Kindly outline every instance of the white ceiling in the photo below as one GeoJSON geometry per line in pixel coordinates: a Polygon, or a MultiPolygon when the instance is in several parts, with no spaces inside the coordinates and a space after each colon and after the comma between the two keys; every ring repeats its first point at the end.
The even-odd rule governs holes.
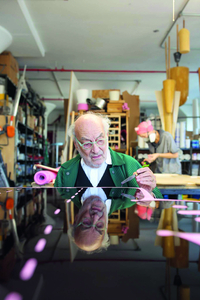
{"type": "MultiPolygon", "coordinates": [[[[21,68],[26,64],[28,69],[33,68],[58,69],[63,68],[69,70],[116,70],[149,71],[165,71],[165,61],[164,38],[170,29],[171,44],[171,67],[176,66],[172,55],[176,50],[176,24],[180,24],[178,29],[182,29],[183,17],[177,18],[180,12],[184,7],[183,14],[199,14],[199,16],[191,16],[185,15],[186,28],[190,31],[191,52],[182,56],[180,66],[187,66],[192,71],[197,71],[200,66],[200,0],[175,0],[175,17],[177,21],[173,23],[173,0],[162,1],[158,0],[70,0],[66,1],[62,0],[0,0],[0,25],[6,28],[13,37],[13,44],[8,48],[17,59],[21,68]],[[156,34],[153,30],[159,30],[156,34]],[[170,28],[174,24],[172,31],[170,28]]],[[[140,96],[142,107],[156,107],[155,90],[162,90],[162,81],[167,78],[165,73],[90,73],[86,72],[82,73],[74,71],[83,88],[94,89],[107,89],[120,88],[121,92],[125,90],[131,93],[135,84],[135,80],[142,80],[135,93],[140,96]]],[[[70,72],[33,72],[27,71],[26,77],[41,98],[52,99],[69,98],[70,72]],[[57,80],[56,85],[55,76],[57,80]]],[[[191,100],[199,96],[199,83],[198,74],[192,73],[190,77],[189,97],[185,105],[191,105],[191,100]]],[[[62,108],[63,104],[61,100],[50,101],[55,102],[58,108],[62,108]]]]}

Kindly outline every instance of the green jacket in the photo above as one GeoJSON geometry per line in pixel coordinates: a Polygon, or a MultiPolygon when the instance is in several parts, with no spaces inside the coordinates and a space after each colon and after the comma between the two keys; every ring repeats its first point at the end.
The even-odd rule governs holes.
{"type": "MultiPolygon", "coordinates": [[[[121,182],[125,179],[130,176],[140,168],[143,167],[134,158],[128,155],[114,151],[110,148],[109,148],[111,156],[112,162],[112,167],[109,169],[111,177],[114,183],[115,187],[121,187],[121,182]]],[[[78,172],[80,160],[81,158],[79,154],[77,156],[61,165],[61,167],[57,175],[54,186],[59,188],[58,190],[62,197],[66,199],[70,199],[74,194],[74,189],[70,189],[69,187],[74,187],[76,180],[78,172]]],[[[130,207],[136,203],[132,202],[130,199],[123,197],[114,200],[113,197],[116,189],[112,189],[109,196],[113,200],[111,206],[109,216],[113,212],[119,209],[122,209],[130,207]]],[[[124,187],[138,187],[138,185],[135,178],[122,186],[124,187]]],[[[72,200],[79,209],[81,207],[81,203],[77,194],[72,200]]],[[[158,198],[163,198],[160,192],[157,187],[153,191],[154,195],[158,198]]],[[[132,195],[134,195],[136,190],[134,188],[132,191],[132,195]]]]}

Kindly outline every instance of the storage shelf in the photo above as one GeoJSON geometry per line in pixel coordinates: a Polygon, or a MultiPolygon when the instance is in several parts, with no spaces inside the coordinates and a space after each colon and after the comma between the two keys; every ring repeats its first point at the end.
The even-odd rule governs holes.
{"type": "Polygon", "coordinates": [[[34,130],[34,129],[31,128],[20,122],[18,122],[18,129],[19,129],[21,133],[26,133],[26,127],[27,129],[27,134],[33,134],[34,130]]]}

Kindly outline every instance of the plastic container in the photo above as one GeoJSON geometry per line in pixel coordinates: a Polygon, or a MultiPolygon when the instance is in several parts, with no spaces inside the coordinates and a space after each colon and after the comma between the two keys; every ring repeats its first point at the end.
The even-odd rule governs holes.
{"type": "Polygon", "coordinates": [[[83,104],[81,103],[87,103],[86,100],[88,97],[89,99],[89,90],[85,89],[79,89],[76,91],[77,101],[78,105],[79,103],[83,104]]]}
{"type": "Polygon", "coordinates": [[[109,97],[111,101],[119,101],[120,93],[120,91],[116,91],[118,90],[114,91],[109,91],[109,97]]]}
{"type": "Polygon", "coordinates": [[[81,110],[87,111],[88,109],[88,104],[86,103],[78,103],[78,108],[79,112],[81,110]]]}

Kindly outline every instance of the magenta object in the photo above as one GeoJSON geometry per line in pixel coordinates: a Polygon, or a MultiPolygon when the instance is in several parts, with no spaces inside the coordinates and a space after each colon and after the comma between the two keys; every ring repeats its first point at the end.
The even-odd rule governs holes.
{"type": "Polygon", "coordinates": [[[174,205],[171,207],[176,208],[189,208],[185,205],[174,205]]]}
{"type": "Polygon", "coordinates": [[[37,244],[36,244],[34,249],[36,253],[37,252],[42,252],[45,247],[46,243],[46,239],[42,238],[39,240],[38,240],[37,244]]]}
{"type": "Polygon", "coordinates": [[[87,111],[88,109],[88,104],[86,103],[79,103],[78,106],[78,110],[83,110],[87,111]]]}
{"type": "Polygon", "coordinates": [[[36,184],[41,185],[47,184],[51,182],[56,178],[57,174],[57,173],[50,171],[41,171],[37,172],[34,176],[34,180],[36,184]]]}
{"type": "Polygon", "coordinates": [[[53,226],[51,225],[47,225],[44,231],[44,235],[45,234],[47,235],[50,234],[53,228],[53,226]]]}
{"type": "Polygon", "coordinates": [[[187,215],[200,215],[200,210],[182,210],[177,212],[178,214],[187,215]]]}
{"type": "Polygon", "coordinates": [[[60,209],[59,208],[55,210],[54,213],[55,214],[59,214],[60,213],[60,209]]]}
{"type": "Polygon", "coordinates": [[[37,260],[34,258],[32,258],[30,259],[26,262],[24,266],[20,272],[20,275],[19,275],[22,280],[28,280],[33,276],[35,269],[37,265],[37,260]]]}
{"type": "Polygon", "coordinates": [[[22,300],[23,298],[21,294],[20,296],[20,294],[16,292],[12,292],[10,293],[6,296],[7,297],[3,299],[5,300],[22,300]]]}
{"type": "Polygon", "coordinates": [[[194,243],[198,245],[200,245],[200,233],[191,233],[181,232],[177,232],[169,230],[157,230],[156,234],[159,236],[175,236],[186,240],[194,243]]]}

